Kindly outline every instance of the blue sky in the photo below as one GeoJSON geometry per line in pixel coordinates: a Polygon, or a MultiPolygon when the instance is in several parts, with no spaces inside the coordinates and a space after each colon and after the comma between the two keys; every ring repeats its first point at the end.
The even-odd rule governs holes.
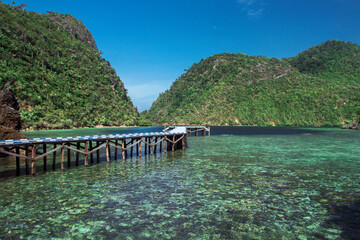
{"type": "MultiPolygon", "coordinates": [[[[16,5],[27,4],[26,10],[43,13],[48,10],[60,13],[68,13],[81,20],[92,33],[99,49],[104,52],[103,57],[108,60],[115,69],[128,90],[129,95],[136,106],[142,111],[149,108],[160,92],[164,92],[180,75],[194,63],[217,53],[228,52],[240,52],[250,55],[260,55],[280,58],[294,56],[298,53],[322,42],[335,39],[360,44],[360,0],[226,0],[110,0],[106,1],[84,0],[63,0],[59,1],[31,0],[15,1],[16,5]]],[[[10,5],[12,1],[3,1],[10,5]]]]}

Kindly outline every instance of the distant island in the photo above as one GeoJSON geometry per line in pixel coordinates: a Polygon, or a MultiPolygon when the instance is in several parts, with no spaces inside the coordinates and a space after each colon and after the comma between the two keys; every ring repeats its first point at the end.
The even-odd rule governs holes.
{"type": "Polygon", "coordinates": [[[12,7],[0,2],[0,57],[0,90],[6,85],[14,92],[19,105],[18,110],[22,120],[22,129],[55,129],[103,126],[131,126],[151,124],[178,124],[191,125],[195,124],[241,126],[344,126],[358,129],[360,116],[360,46],[354,43],[339,41],[328,41],[310,48],[294,57],[284,59],[270,58],[262,56],[250,56],[240,53],[222,53],[206,58],[195,64],[174,82],[170,89],[161,94],[149,110],[140,114],[132,102],[123,83],[109,63],[102,57],[90,32],[81,22],[70,15],[51,12],[41,14],[24,10],[19,7],[12,7]]]}

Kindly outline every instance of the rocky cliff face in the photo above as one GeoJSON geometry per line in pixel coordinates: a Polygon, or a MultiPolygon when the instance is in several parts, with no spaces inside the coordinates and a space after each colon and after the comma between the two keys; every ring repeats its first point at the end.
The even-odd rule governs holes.
{"type": "Polygon", "coordinates": [[[27,137],[19,132],[22,126],[21,121],[21,117],[18,112],[19,108],[19,105],[16,98],[14,93],[8,84],[6,84],[0,92],[0,139],[14,139],[25,138],[27,137]]]}

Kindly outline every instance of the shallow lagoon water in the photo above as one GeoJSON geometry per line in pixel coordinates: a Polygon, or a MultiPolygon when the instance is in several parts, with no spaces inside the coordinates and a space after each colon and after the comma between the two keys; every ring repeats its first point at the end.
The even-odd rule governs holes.
{"type": "Polygon", "coordinates": [[[0,179],[0,187],[2,191],[0,202],[0,238],[5,239],[33,238],[114,239],[359,239],[360,231],[360,132],[347,130],[330,129],[264,128],[238,128],[212,128],[212,137],[188,137],[189,149],[147,157],[113,161],[109,163],[103,162],[86,167],[81,166],[63,170],[49,171],[45,173],[38,171],[36,176],[23,176],[0,179]]]}

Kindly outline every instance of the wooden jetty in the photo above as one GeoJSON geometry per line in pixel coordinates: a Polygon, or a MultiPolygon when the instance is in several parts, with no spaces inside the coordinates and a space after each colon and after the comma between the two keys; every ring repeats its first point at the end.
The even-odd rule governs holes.
{"type": "Polygon", "coordinates": [[[140,159],[143,151],[145,155],[160,152],[173,151],[186,148],[186,138],[188,132],[186,127],[174,127],[168,131],[144,133],[99,135],[70,137],[43,138],[8,140],[0,140],[0,152],[12,156],[16,158],[16,174],[20,175],[21,164],[20,159],[25,159],[25,170],[26,174],[35,174],[36,170],[36,162],[43,158],[44,171],[46,170],[48,158],[52,157],[52,169],[55,170],[57,158],[57,152],[60,152],[60,165],[63,170],[65,163],[69,167],[71,164],[71,151],[76,152],[75,166],[79,165],[80,154],[84,155],[84,165],[87,166],[90,160],[93,164],[96,152],[96,161],[100,163],[100,149],[105,147],[107,163],[111,161],[111,147],[113,147],[115,160],[117,160],[119,150],[124,161],[129,154],[132,158],[135,151],[140,159]],[[65,161],[65,155],[67,159],[67,164],[65,161]],[[68,152],[65,154],[65,150],[68,152]]]}
{"type": "Polygon", "coordinates": [[[177,129],[182,127],[184,131],[185,129],[190,137],[191,136],[193,132],[195,136],[199,136],[199,132],[201,135],[201,132],[203,136],[207,136],[206,135],[210,136],[210,127],[202,126],[168,126],[162,131],[171,131],[171,129],[177,129]]]}

